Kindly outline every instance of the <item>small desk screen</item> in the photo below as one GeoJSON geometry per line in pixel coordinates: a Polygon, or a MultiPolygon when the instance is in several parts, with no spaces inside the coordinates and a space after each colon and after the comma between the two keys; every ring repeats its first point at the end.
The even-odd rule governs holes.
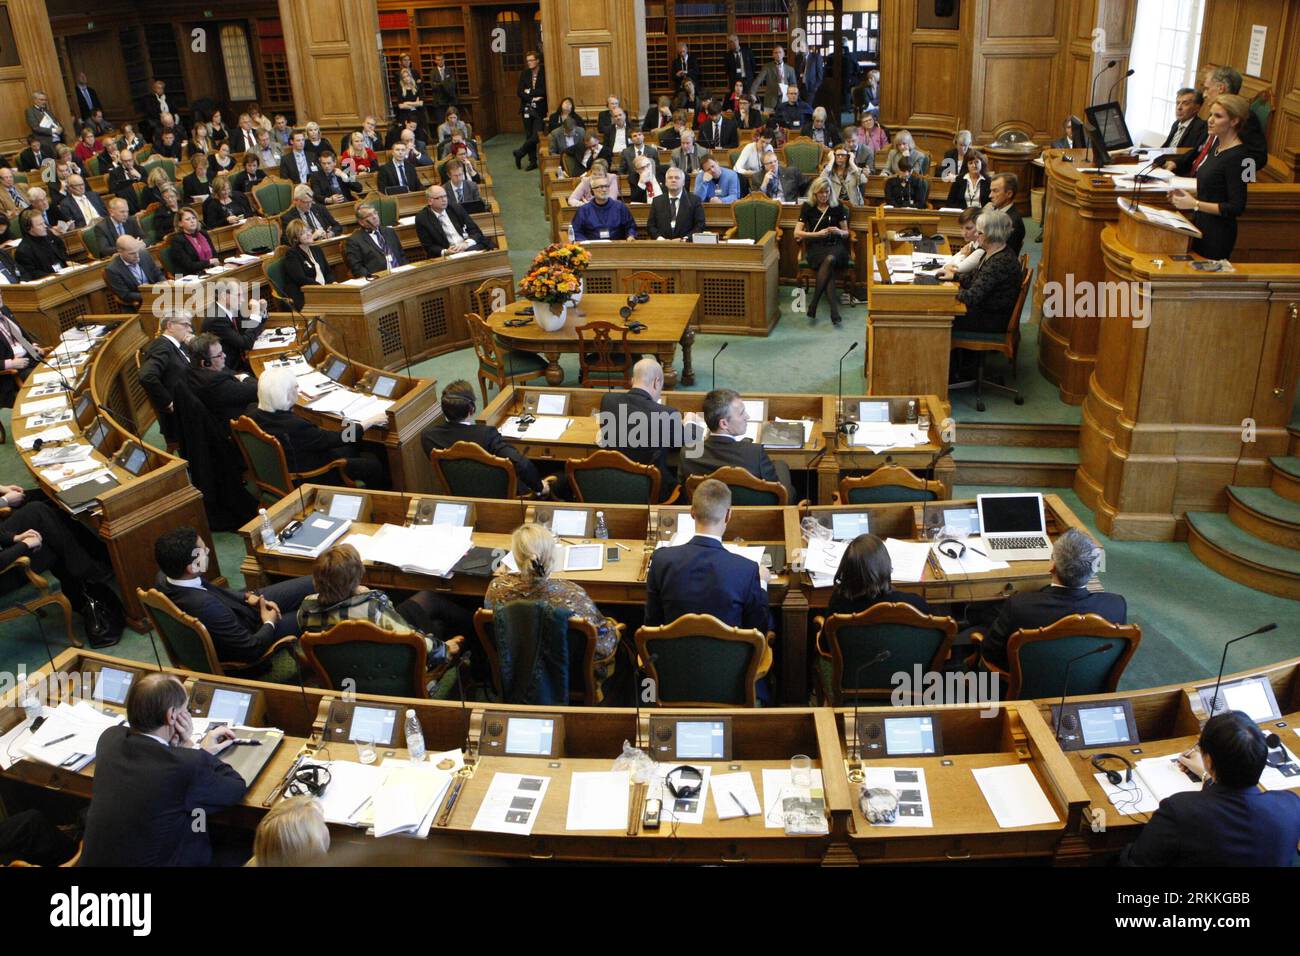
{"type": "Polygon", "coordinates": [[[975,508],[946,508],[942,510],[943,520],[943,526],[958,535],[965,537],[980,535],[979,511],[975,508]]]}
{"type": "Polygon", "coordinates": [[[1077,712],[1081,736],[1086,747],[1100,747],[1128,741],[1129,734],[1127,717],[1124,707],[1120,705],[1109,705],[1101,707],[1086,708],[1080,707],[1077,712]]]}
{"type": "Polygon", "coordinates": [[[122,468],[134,476],[139,476],[144,470],[148,460],[148,455],[144,448],[139,445],[132,443],[121,458],[119,463],[122,468]]]}
{"type": "Polygon", "coordinates": [[[214,691],[208,714],[209,719],[215,721],[226,721],[232,724],[242,724],[246,719],[252,697],[250,693],[236,691],[225,689],[218,689],[214,691]]]}
{"type": "Polygon", "coordinates": [[[354,741],[363,736],[378,743],[391,742],[397,715],[397,710],[357,706],[353,712],[353,717],[349,733],[349,739],[354,741]]]}
{"type": "Polygon", "coordinates": [[[325,372],[326,376],[335,381],[341,379],[347,368],[347,364],[344,360],[336,358],[330,362],[325,372]]]}
{"type": "Polygon", "coordinates": [[[586,534],[588,512],[581,510],[558,509],[553,512],[551,524],[551,532],[558,536],[581,537],[586,534]]]}
{"type": "Polygon", "coordinates": [[[509,718],[505,747],[506,753],[526,755],[547,755],[551,754],[554,731],[554,720],[537,718],[509,718]]]}
{"type": "Polygon", "coordinates": [[[923,755],[936,753],[933,718],[926,716],[915,717],[885,718],[886,751],[891,755],[923,755]]]}
{"type": "MultiPolygon", "coordinates": [[[[1245,712],[1253,722],[1274,719],[1279,717],[1267,678],[1261,677],[1254,677],[1228,684],[1222,684],[1219,689],[1219,701],[1215,713],[1221,712],[1225,709],[1245,712]]],[[[1202,690],[1207,710],[1214,693],[1213,686],[1202,690]]]]}
{"type": "Polygon", "coordinates": [[[562,394],[539,394],[537,398],[536,413],[540,415],[564,415],[566,406],[566,396],[562,394]]]}
{"type": "Polygon", "coordinates": [[[94,699],[120,705],[125,703],[126,697],[135,676],[132,672],[105,667],[100,670],[94,693],[94,699]]]}
{"type": "Polygon", "coordinates": [[[373,395],[383,398],[390,398],[393,394],[397,385],[397,379],[385,376],[380,376],[375,379],[371,390],[373,395]]]}
{"type": "Polygon", "coordinates": [[[467,523],[468,505],[463,503],[438,502],[435,506],[432,522],[435,525],[446,525],[463,526],[467,523]]]}
{"type": "Polygon", "coordinates": [[[680,760],[724,760],[725,733],[723,721],[679,721],[676,725],[677,747],[676,758],[680,760]]]}
{"type": "Polygon", "coordinates": [[[859,405],[859,421],[869,423],[890,423],[890,406],[888,401],[861,401],[859,405]]]}
{"type": "Polygon", "coordinates": [[[747,413],[751,421],[760,422],[766,421],[766,403],[761,400],[742,400],[747,413]]]}
{"type": "Polygon", "coordinates": [[[837,541],[851,541],[860,535],[869,533],[869,513],[863,512],[861,513],[838,513],[832,514],[832,538],[837,541]]]}

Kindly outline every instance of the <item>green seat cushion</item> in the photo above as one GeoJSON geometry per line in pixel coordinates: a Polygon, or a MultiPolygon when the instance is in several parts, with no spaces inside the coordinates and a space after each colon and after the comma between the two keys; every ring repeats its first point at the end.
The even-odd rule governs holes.
{"type": "MultiPolygon", "coordinates": [[[[536,372],[544,370],[549,366],[549,362],[544,358],[536,353],[519,350],[509,350],[502,358],[507,374],[513,373],[536,372]]],[[[489,366],[481,362],[479,367],[484,370],[491,370],[489,366]]]]}
{"type": "Polygon", "coordinates": [[[1007,332],[989,332],[958,330],[954,330],[953,335],[954,347],[959,347],[956,343],[961,340],[965,340],[987,342],[1002,342],[1006,337],[1007,332]]]}

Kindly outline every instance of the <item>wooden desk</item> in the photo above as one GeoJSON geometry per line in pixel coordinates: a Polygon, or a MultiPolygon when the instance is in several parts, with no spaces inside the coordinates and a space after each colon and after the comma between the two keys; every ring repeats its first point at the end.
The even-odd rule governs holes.
{"type": "MultiPolygon", "coordinates": [[[[649,302],[637,308],[634,318],[648,326],[643,333],[629,335],[628,346],[634,353],[656,355],[664,369],[665,387],[671,389],[677,385],[679,376],[674,364],[676,346],[680,342],[682,349],[682,368],[679,381],[684,385],[694,385],[691,350],[695,337],[700,307],[700,294],[678,294],[654,295],[649,302]]],[[[550,363],[546,373],[548,384],[559,385],[564,381],[564,373],[558,362],[560,354],[578,352],[577,324],[599,321],[622,325],[619,309],[626,304],[626,294],[584,294],[580,308],[585,314],[579,318],[574,309],[569,310],[566,325],[557,332],[549,333],[532,321],[520,327],[507,327],[507,320],[517,318],[516,313],[526,302],[515,302],[489,316],[487,322],[499,341],[506,347],[542,353],[550,363]]]]}
{"type": "MultiPolygon", "coordinates": [[[[88,323],[120,322],[93,350],[85,377],[78,376],[72,405],[89,388],[93,410],[102,410],[110,432],[93,459],[107,463],[128,440],[136,441],[148,451],[147,468],[137,477],[113,464],[109,469],[120,483],[100,496],[100,505],[77,518],[103,540],[120,587],[130,627],[143,632],[153,629],[134,589],[152,586],[158,570],[152,554],[155,540],[165,531],[184,524],[194,528],[206,540],[212,540],[201,493],[190,483],[186,461],[150,446],[138,438],[153,420],[153,412],[139,384],[135,353],[148,342],[138,319],[115,316],[85,316],[88,323]]],[[[58,506],[57,490],[31,461],[36,452],[17,452],[41,489],[58,506]]],[[[15,442],[29,434],[25,416],[15,414],[11,425],[15,442]]],[[[29,380],[16,397],[15,412],[26,401],[35,385],[29,380]]],[[[223,582],[215,551],[211,557],[211,578],[223,582]]],[[[76,418],[66,424],[74,433],[85,434],[76,418]]],[[[87,428],[95,417],[92,410],[84,420],[87,428]]]]}
{"type": "Polygon", "coordinates": [[[377,275],[372,281],[359,285],[343,283],[304,287],[304,311],[324,313],[339,331],[351,359],[375,368],[394,369],[469,345],[469,335],[463,314],[476,310],[472,292],[488,278],[514,279],[506,250],[497,249],[453,259],[428,260],[377,275]]]}
{"type": "Polygon", "coordinates": [[[927,443],[910,448],[899,448],[873,452],[866,447],[852,444],[852,436],[835,430],[836,417],[831,416],[824,419],[829,425],[827,440],[830,447],[825,463],[819,467],[819,486],[818,503],[830,504],[837,489],[839,477],[856,472],[868,473],[887,463],[901,466],[919,475],[937,480],[943,484],[945,497],[951,497],[955,476],[955,464],[951,454],[938,454],[950,442],[943,437],[954,427],[951,417],[951,403],[935,395],[853,395],[842,398],[846,409],[855,409],[858,403],[865,400],[889,400],[891,404],[891,421],[902,422],[906,420],[908,401],[916,401],[918,415],[930,415],[930,425],[927,443]]]}
{"type": "Polygon", "coordinates": [[[58,341],[62,333],[82,320],[82,316],[92,313],[103,314],[109,312],[103,274],[105,263],[101,261],[69,269],[39,281],[11,284],[3,287],[5,305],[13,312],[14,320],[41,343],[48,345],[58,341]]]}

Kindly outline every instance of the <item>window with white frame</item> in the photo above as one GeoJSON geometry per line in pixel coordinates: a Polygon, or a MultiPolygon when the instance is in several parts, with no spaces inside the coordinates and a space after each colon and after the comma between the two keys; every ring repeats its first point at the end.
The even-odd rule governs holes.
{"type": "MultiPolygon", "coordinates": [[[[1127,84],[1126,121],[1135,142],[1161,142],[1174,119],[1174,108],[1179,88],[1197,87],[1196,74],[1205,0],[1139,0],[1133,37],[1130,67],[1136,71],[1127,84]]],[[[1113,78],[1101,82],[1115,82],[1113,78]]]]}
{"type": "Polygon", "coordinates": [[[254,76],[246,30],[242,24],[227,24],[220,27],[220,39],[230,101],[253,100],[257,98],[254,76]]]}

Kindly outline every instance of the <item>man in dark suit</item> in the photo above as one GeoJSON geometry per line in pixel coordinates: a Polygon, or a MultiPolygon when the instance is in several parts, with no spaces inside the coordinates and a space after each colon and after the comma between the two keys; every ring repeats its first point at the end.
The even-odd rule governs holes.
{"type": "Polygon", "coordinates": [[[700,69],[697,58],[689,53],[688,43],[680,42],[677,49],[678,51],[672,63],[671,72],[675,88],[680,91],[687,79],[691,80],[698,93],[700,85],[700,69]]]}
{"type": "Polygon", "coordinates": [[[729,92],[735,82],[740,81],[744,83],[744,89],[748,90],[756,75],[755,63],[752,52],[747,45],[742,45],[736,34],[730,34],[728,38],[728,48],[725,58],[725,65],[727,73],[727,87],[729,92]]]}
{"type": "Polygon", "coordinates": [[[115,196],[106,203],[107,214],[95,224],[94,232],[102,250],[106,251],[115,247],[118,239],[123,235],[143,239],[143,235],[137,220],[130,215],[129,204],[125,199],[115,196]]]}
{"type": "Polygon", "coordinates": [[[796,69],[799,79],[799,86],[804,100],[808,103],[813,103],[824,78],[825,70],[825,63],[822,53],[814,47],[809,47],[807,52],[799,54],[796,58],[796,69]]]}
{"type": "Polygon", "coordinates": [[[753,174],[750,179],[751,190],[765,195],[780,202],[797,202],[803,187],[803,176],[796,168],[780,166],[778,154],[772,149],[763,155],[763,171],[753,174]]]}
{"type": "Polygon", "coordinates": [[[382,226],[378,211],[372,206],[363,203],[357,207],[357,220],[360,227],[350,235],[345,244],[345,260],[354,277],[369,276],[407,263],[399,239],[393,228],[382,226]]]}
{"type": "Polygon", "coordinates": [[[657,166],[659,152],[656,147],[645,143],[645,136],[642,130],[634,128],[630,133],[630,143],[627,148],[623,150],[618,159],[617,172],[624,174],[632,172],[635,167],[635,159],[641,155],[648,156],[657,166]]]}
{"type": "Polygon", "coordinates": [[[739,147],[739,138],[737,124],[724,116],[720,99],[715,98],[709,108],[709,117],[697,132],[698,142],[707,149],[735,149],[739,147]]]}
{"type": "Polygon", "coordinates": [[[446,188],[440,185],[432,185],[426,190],[427,206],[415,216],[416,232],[422,247],[431,259],[471,250],[475,251],[495,248],[495,243],[484,235],[476,223],[461,207],[450,204],[446,188]]]}
{"type": "MultiPolygon", "coordinates": [[[[307,227],[313,231],[314,242],[342,234],[342,228],[327,207],[316,201],[312,187],[306,184],[295,186],[293,190],[293,208],[286,212],[281,219],[282,230],[286,230],[289,224],[296,220],[302,220],[307,227]]],[[[282,231],[282,244],[289,244],[287,235],[282,231]]]]}
{"type": "MultiPolygon", "coordinates": [[[[457,101],[457,86],[455,76],[447,66],[443,54],[439,52],[434,54],[434,66],[427,80],[431,95],[430,116],[431,129],[442,123],[448,107],[455,105],[457,101]]],[[[421,81],[417,77],[417,84],[421,81]]]]}
{"type": "Polygon", "coordinates": [[[926,179],[913,173],[911,156],[904,156],[898,162],[898,174],[888,179],[885,185],[885,204],[903,208],[928,209],[928,194],[929,184],[926,179]]]}
{"type": "Polygon", "coordinates": [[[537,148],[538,138],[544,130],[548,111],[545,74],[539,55],[530,50],[525,56],[525,69],[520,72],[517,88],[525,142],[513,152],[517,169],[526,155],[529,159],[528,171],[537,168],[537,148]]]}
{"type": "Polygon", "coordinates": [[[421,186],[416,165],[409,161],[405,144],[399,142],[393,145],[390,154],[391,160],[378,168],[377,187],[381,194],[406,193],[419,190],[421,186]]]}
{"type": "Polygon", "coordinates": [[[105,279],[117,297],[128,304],[138,306],[142,301],[141,286],[164,281],[165,277],[161,269],[146,248],[145,242],[138,236],[125,235],[117,239],[114,245],[117,251],[105,268],[105,279]]]}
{"type": "Polygon", "coordinates": [[[601,158],[612,165],[612,156],[602,144],[600,135],[593,131],[586,131],[583,143],[570,149],[567,154],[569,158],[568,170],[569,174],[576,177],[588,171],[592,163],[601,158]]]}
{"type": "Polygon", "coordinates": [[[146,121],[144,131],[148,136],[159,127],[161,114],[174,112],[166,98],[165,82],[161,80],[154,80],[151,85],[151,93],[144,97],[142,111],[146,121]]]}
{"type": "Polygon", "coordinates": [[[108,182],[109,191],[127,201],[129,212],[133,214],[139,211],[139,202],[134,185],[145,181],[143,173],[136,164],[134,152],[128,150],[122,150],[119,156],[121,165],[115,168],[109,173],[108,182]]]}
{"type": "Polygon", "coordinates": [[[0,407],[11,407],[19,389],[38,361],[48,353],[49,349],[41,347],[16,321],[10,309],[5,305],[0,295],[0,370],[12,370],[18,373],[17,377],[8,375],[0,376],[0,407]]]}
{"type": "Polygon", "coordinates": [[[236,591],[210,583],[204,579],[209,564],[210,548],[192,527],[182,526],[165,532],[155,541],[155,558],[160,570],[154,585],[183,611],[199,619],[208,630],[221,661],[254,662],[278,639],[298,635],[297,610],[303,599],[315,590],[309,574],[271,584],[257,593],[236,591]]]}
{"type": "Polygon", "coordinates": [[[226,724],[213,729],[195,746],[187,692],[179,677],[151,672],[135,682],[127,696],[128,727],[118,725],[102,732],[96,749],[94,793],[88,810],[80,865],[91,867],[122,867],[207,866],[214,859],[208,826],[195,823],[241,802],[248,786],[235,768],[216,757],[235,740],[235,732],[226,724]]]}
{"type": "Polygon", "coordinates": [[[984,209],[992,208],[1006,213],[1012,222],[1012,233],[1007,243],[1017,257],[1020,256],[1025,236],[1025,229],[1023,218],[1015,204],[1018,187],[1018,177],[1011,173],[1001,173],[993,176],[990,182],[990,202],[984,209]]]}
{"type": "Polygon", "coordinates": [[[45,144],[40,137],[31,134],[27,139],[27,148],[20,152],[18,162],[19,171],[30,172],[40,169],[45,160],[54,158],[52,147],[45,144]]]}
{"type": "MultiPolygon", "coordinates": [[[[686,614],[710,614],[731,627],[754,628],[766,635],[769,624],[767,585],[770,575],[767,569],[745,557],[731,553],[723,547],[722,540],[731,513],[731,491],[723,482],[708,480],[699,485],[692,498],[691,515],[695,524],[695,535],[685,544],[661,548],[654,552],[646,577],[645,625],[653,627],[667,624],[686,614]]],[[[771,653],[767,650],[760,674],[770,667],[771,653]]]]}
{"type": "Polygon", "coordinates": [[[1201,119],[1198,114],[1203,102],[1201,91],[1193,88],[1183,88],[1178,91],[1175,105],[1176,117],[1161,148],[1189,148],[1194,151],[1199,150],[1208,135],[1208,128],[1205,120],[1201,119]]]}
{"type": "Polygon", "coordinates": [[[673,115],[671,98],[667,96],[660,96],[656,105],[649,107],[643,119],[641,127],[644,132],[648,132],[670,126],[673,122],[673,115]]]}
{"type": "Polygon", "coordinates": [[[21,277],[21,272],[14,260],[8,252],[0,250],[0,277],[3,277],[4,282],[0,284],[12,284],[24,281],[21,277]]]}
{"type": "Polygon", "coordinates": [[[73,222],[76,229],[83,229],[107,216],[108,212],[98,194],[88,190],[84,178],[77,173],[67,179],[67,193],[59,203],[59,219],[73,222]]]}
{"type": "Polygon", "coordinates": [[[451,159],[443,167],[443,178],[449,201],[453,206],[462,207],[468,203],[483,201],[479,186],[466,175],[464,163],[458,159],[451,159]]]}
{"type": "Polygon", "coordinates": [[[1113,623],[1126,623],[1126,601],[1121,595],[1105,592],[1092,592],[1086,587],[1100,559],[1100,548],[1088,535],[1076,529],[1069,529],[1058,537],[1053,545],[1052,584],[1038,591],[1018,593],[1008,598],[1002,605],[997,617],[982,639],[981,656],[1001,668],[1007,668],[1007,641],[1018,629],[1046,627],[1071,614],[1096,614],[1113,623]]]}
{"type": "Polygon", "coordinates": [[[1242,711],[1230,711],[1211,717],[1201,730],[1198,747],[1208,781],[1201,790],[1176,793],[1163,799],[1136,839],[1122,850],[1119,863],[1126,866],[1265,867],[1294,867],[1300,838],[1300,796],[1293,790],[1259,791],[1258,784],[1267,764],[1270,742],[1263,731],[1242,711]]]}
{"type": "Polygon", "coordinates": [[[610,95],[607,99],[607,107],[598,114],[596,127],[602,139],[608,140],[610,130],[614,124],[614,115],[621,109],[619,97],[610,95]]]}
{"type": "Polygon", "coordinates": [[[226,353],[220,338],[206,331],[193,337],[187,344],[192,364],[187,374],[187,386],[192,394],[208,411],[224,433],[229,434],[229,422],[239,418],[249,406],[257,401],[257,380],[249,374],[236,374],[226,367],[226,353]]]}
{"type": "Polygon", "coordinates": [[[508,459],[513,465],[518,482],[537,495],[547,496],[554,478],[541,478],[535,465],[519,451],[506,443],[495,427],[474,422],[476,402],[472,384],[463,380],[456,380],[447,385],[442,392],[441,407],[444,418],[428,426],[421,434],[421,446],[427,459],[433,449],[447,449],[460,440],[478,445],[491,455],[508,459]]]}
{"type": "Polygon", "coordinates": [[[232,373],[251,372],[246,356],[256,341],[268,313],[267,299],[250,300],[245,307],[243,285],[239,283],[219,283],[212,285],[211,308],[203,322],[203,333],[215,336],[222,345],[225,358],[225,367],[232,373]]]}
{"type": "Polygon", "coordinates": [[[26,109],[26,120],[32,136],[39,138],[44,149],[52,153],[54,146],[67,140],[62,125],[58,123],[49,107],[47,95],[39,90],[32,93],[32,105],[26,109]]]}
{"type": "Polygon", "coordinates": [[[331,151],[324,151],[318,155],[319,171],[310,174],[309,181],[315,203],[327,205],[349,202],[359,198],[365,190],[359,182],[343,178],[336,170],[336,155],[331,151]]]}
{"type": "Polygon", "coordinates": [[[626,392],[606,392],[601,399],[599,420],[600,432],[599,443],[602,448],[618,451],[636,463],[655,465],[661,473],[660,502],[669,498],[678,483],[669,461],[669,453],[681,449],[685,441],[685,429],[691,425],[702,432],[703,421],[685,423],[680,411],[659,402],[663,389],[663,368],[653,356],[646,356],[633,366],[631,388],[626,392]]]}
{"type": "Polygon", "coordinates": [[[95,112],[103,108],[102,101],[94,88],[89,87],[87,77],[84,72],[79,72],[76,77],[76,84],[75,88],[77,113],[83,122],[88,122],[95,112]]]}
{"type": "Polygon", "coordinates": [[[169,445],[179,443],[179,430],[174,412],[174,390],[180,386],[190,363],[184,345],[193,334],[193,321],[187,312],[169,312],[161,318],[158,336],[144,347],[138,377],[140,383],[154,407],[164,437],[169,445]]]}
{"type": "Polygon", "coordinates": [[[305,134],[299,130],[295,130],[291,136],[290,150],[283,155],[280,164],[280,177],[296,184],[304,184],[308,182],[312,173],[319,171],[319,164],[307,153],[305,145],[306,139],[305,134]]]}
{"type": "Polygon", "coordinates": [[[790,85],[786,90],[786,98],[776,106],[773,115],[777,125],[789,131],[791,135],[805,134],[811,124],[812,108],[806,101],[800,99],[798,88],[790,85]]]}
{"type": "Polygon", "coordinates": [[[766,481],[778,482],[786,488],[789,503],[797,501],[789,469],[785,462],[773,462],[762,446],[744,437],[750,420],[741,396],[732,389],[716,389],[705,395],[703,414],[709,433],[701,447],[684,449],[679,472],[683,481],[691,475],[707,475],[722,467],[732,466],[742,468],[756,477],[766,481]]]}
{"type": "Polygon", "coordinates": [[[648,230],[651,238],[681,240],[705,230],[705,217],[703,207],[698,198],[685,188],[686,177],[682,170],[674,166],[665,173],[665,191],[651,202],[648,224],[648,230]]]}

